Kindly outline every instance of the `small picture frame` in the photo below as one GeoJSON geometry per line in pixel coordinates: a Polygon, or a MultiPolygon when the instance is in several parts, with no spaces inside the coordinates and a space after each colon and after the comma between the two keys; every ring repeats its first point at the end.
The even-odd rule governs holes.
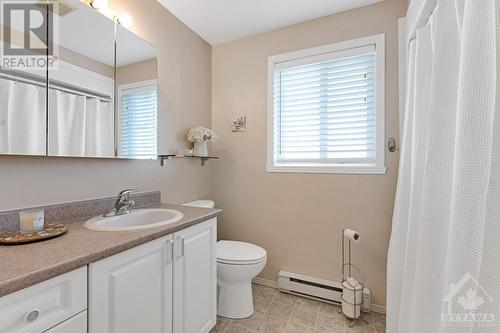
{"type": "Polygon", "coordinates": [[[232,132],[245,132],[246,130],[246,116],[236,116],[238,117],[233,117],[231,121],[231,126],[232,132]]]}

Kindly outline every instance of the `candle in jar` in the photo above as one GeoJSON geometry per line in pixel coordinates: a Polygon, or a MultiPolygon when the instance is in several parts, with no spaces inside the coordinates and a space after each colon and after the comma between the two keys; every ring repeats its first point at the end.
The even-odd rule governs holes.
{"type": "Polygon", "coordinates": [[[19,213],[20,221],[20,232],[24,234],[37,232],[43,230],[44,226],[44,210],[37,210],[35,211],[22,211],[19,213]]]}

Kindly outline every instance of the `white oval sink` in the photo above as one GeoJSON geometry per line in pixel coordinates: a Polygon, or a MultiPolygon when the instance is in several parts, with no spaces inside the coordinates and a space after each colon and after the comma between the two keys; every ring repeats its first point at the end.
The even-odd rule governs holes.
{"type": "Polygon", "coordinates": [[[118,231],[137,230],[157,227],[162,226],[176,222],[183,218],[183,214],[179,211],[168,209],[137,209],[127,214],[110,217],[97,216],[87,220],[84,224],[85,227],[92,230],[107,231],[118,231]]]}

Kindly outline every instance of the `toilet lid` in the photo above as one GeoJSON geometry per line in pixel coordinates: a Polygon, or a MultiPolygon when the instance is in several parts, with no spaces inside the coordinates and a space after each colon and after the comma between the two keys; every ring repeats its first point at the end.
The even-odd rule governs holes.
{"type": "Polygon", "coordinates": [[[267,252],[262,248],[256,245],[248,243],[236,241],[228,241],[222,240],[217,243],[217,261],[222,263],[235,264],[249,264],[261,261],[266,258],[267,252]]]}

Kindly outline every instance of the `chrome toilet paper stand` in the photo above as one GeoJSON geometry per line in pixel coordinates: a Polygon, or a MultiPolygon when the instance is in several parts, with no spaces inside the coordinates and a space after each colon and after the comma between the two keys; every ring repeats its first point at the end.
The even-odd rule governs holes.
{"type": "MultiPolygon", "coordinates": [[[[342,262],[342,285],[343,287],[345,282],[353,291],[353,303],[346,301],[342,292],[341,300],[346,303],[354,307],[354,317],[357,311],[357,307],[359,307],[360,316],[356,318],[351,318],[344,314],[348,318],[353,321],[348,325],[350,326],[354,325],[359,319],[366,323],[368,322],[363,318],[363,300],[364,280],[361,275],[359,268],[353,264],[352,265],[351,248],[352,244],[350,238],[348,241],[348,246],[347,257],[346,259],[345,242],[344,229],[341,236],[342,252],[341,250],[342,256],[341,260],[342,262]],[[358,282],[361,287],[361,300],[358,300],[356,296],[356,287],[358,286],[353,286],[348,280],[349,277],[352,277],[352,273],[353,269],[361,278],[358,282]]],[[[341,308],[339,312],[343,313],[341,308]]]]}

